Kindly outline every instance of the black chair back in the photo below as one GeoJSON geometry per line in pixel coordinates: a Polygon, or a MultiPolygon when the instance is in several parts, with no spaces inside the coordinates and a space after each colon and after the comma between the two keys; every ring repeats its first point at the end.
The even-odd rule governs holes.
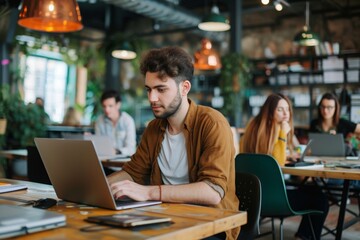
{"type": "Polygon", "coordinates": [[[253,239],[260,234],[259,227],[260,216],[261,202],[261,184],[259,179],[255,175],[247,173],[241,172],[236,172],[236,194],[240,201],[239,210],[247,211],[247,224],[241,227],[241,231],[238,238],[240,240],[248,240],[253,239]]]}
{"type": "Polygon", "coordinates": [[[27,149],[28,153],[27,162],[27,173],[29,181],[47,184],[51,184],[51,182],[49,178],[43,163],[40,155],[36,146],[28,146],[27,149]]]}

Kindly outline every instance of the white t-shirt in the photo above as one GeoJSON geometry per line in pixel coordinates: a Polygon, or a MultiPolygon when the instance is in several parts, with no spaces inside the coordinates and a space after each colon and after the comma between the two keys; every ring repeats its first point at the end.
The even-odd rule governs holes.
{"type": "Polygon", "coordinates": [[[165,184],[170,184],[174,185],[181,184],[185,184],[189,183],[188,164],[186,148],[185,143],[185,137],[182,132],[176,135],[171,135],[167,127],[165,134],[164,139],[162,143],[160,153],[158,157],[158,162],[160,169],[162,173],[162,179],[165,184]]]}

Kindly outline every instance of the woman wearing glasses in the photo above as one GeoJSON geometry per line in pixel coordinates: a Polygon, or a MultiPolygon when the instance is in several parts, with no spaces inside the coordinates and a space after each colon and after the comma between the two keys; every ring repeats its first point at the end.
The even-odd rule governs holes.
{"type": "MultiPolygon", "coordinates": [[[[342,134],[345,140],[350,139],[352,134],[360,135],[360,123],[355,123],[345,119],[340,118],[340,105],[336,95],[329,93],[325,93],[322,97],[319,103],[318,110],[318,118],[311,121],[310,128],[310,132],[321,133],[338,134],[342,134]]],[[[346,155],[349,156],[357,156],[358,154],[356,148],[350,144],[347,144],[346,155]]]]}
{"type": "Polygon", "coordinates": [[[343,134],[345,140],[349,133],[360,134],[360,125],[352,122],[345,119],[340,118],[340,106],[339,102],[337,98],[334,94],[330,93],[325,93],[322,97],[319,104],[318,109],[318,118],[311,121],[310,128],[310,132],[326,133],[335,134],[343,134]]]}

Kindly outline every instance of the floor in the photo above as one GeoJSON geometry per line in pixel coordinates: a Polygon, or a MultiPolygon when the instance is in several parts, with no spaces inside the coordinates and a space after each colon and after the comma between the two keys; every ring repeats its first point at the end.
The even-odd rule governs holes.
{"type": "MultiPolygon", "coordinates": [[[[295,239],[294,236],[300,221],[300,217],[293,217],[284,219],[284,240],[291,239],[295,239]]],[[[343,231],[342,240],[360,240],[360,221],[343,231]]],[[[327,217],[325,225],[331,228],[333,228],[336,226],[339,208],[335,206],[332,206],[327,217]]],[[[271,221],[267,221],[262,224],[260,229],[262,233],[271,230],[271,221]]],[[[357,213],[360,212],[356,203],[352,203],[348,204],[348,208],[357,213]]],[[[322,237],[321,240],[332,240],[336,238],[333,235],[329,234],[322,237]]],[[[264,240],[269,240],[273,238],[270,234],[265,236],[257,239],[264,240]]],[[[346,213],[345,220],[352,218],[352,215],[346,213]]],[[[277,228],[279,225],[279,220],[275,220],[275,225],[277,228]]],[[[278,228],[276,233],[278,238],[278,228]]]]}

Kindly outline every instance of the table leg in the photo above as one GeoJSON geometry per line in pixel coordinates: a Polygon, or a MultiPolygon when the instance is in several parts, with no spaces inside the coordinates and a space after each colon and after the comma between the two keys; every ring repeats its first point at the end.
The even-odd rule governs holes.
{"type": "Polygon", "coordinates": [[[6,167],[5,165],[6,178],[7,178],[11,179],[13,176],[12,162],[11,159],[7,158],[6,159],[6,167]]]}
{"type": "Polygon", "coordinates": [[[346,179],[344,181],[342,194],[340,208],[337,225],[336,230],[336,240],[341,240],[343,227],[344,223],[345,214],[346,210],[347,200],[348,197],[350,180],[346,179]]]}

